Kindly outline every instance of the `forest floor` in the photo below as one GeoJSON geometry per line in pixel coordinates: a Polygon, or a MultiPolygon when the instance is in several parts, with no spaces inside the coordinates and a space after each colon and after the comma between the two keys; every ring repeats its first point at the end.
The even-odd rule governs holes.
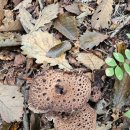
{"type": "MultiPolygon", "coordinates": [[[[53,88],[52,82],[55,81],[56,74],[59,74],[59,81],[64,79],[72,85],[77,83],[76,76],[78,77],[86,76],[89,81],[85,83],[88,90],[91,94],[92,98],[88,99],[88,103],[97,114],[96,121],[96,126],[90,130],[101,130],[130,130],[130,49],[130,0],[0,0],[0,116],[0,129],[3,130],[79,130],[78,126],[72,127],[71,122],[69,127],[62,127],[66,123],[62,121],[60,128],[53,120],[47,120],[46,112],[42,112],[39,110],[45,109],[52,112],[56,108],[55,101],[47,107],[40,102],[46,97],[37,94],[45,91],[43,85],[45,87],[43,76],[48,83],[47,85],[51,83],[51,87],[53,88]],[[42,87],[34,93],[33,89],[38,87],[42,87]],[[91,81],[91,91],[89,88],[89,84],[91,81]],[[41,73],[45,73],[41,78],[41,73]],[[35,84],[38,79],[39,77],[39,82],[35,84]],[[65,79],[61,75],[65,75],[65,79]],[[48,77],[48,72],[51,75],[48,77]],[[69,75],[68,80],[66,77],[69,75]]],[[[56,93],[59,93],[59,100],[64,94],[64,87],[60,88],[56,88],[56,93]]],[[[59,113],[63,116],[66,112],[67,108],[62,108],[62,111],[58,111],[57,117],[59,113]]],[[[86,125],[86,128],[81,128],[81,130],[88,130],[86,125]]],[[[65,94],[69,91],[71,91],[71,85],[70,88],[65,94]]],[[[50,96],[54,93],[50,91],[50,96]]],[[[73,91],[68,93],[74,94],[73,91]]],[[[46,104],[47,101],[42,102],[46,104]]],[[[64,105],[62,101],[60,103],[64,105]]],[[[46,100],[51,100],[50,98],[46,100]]]]}

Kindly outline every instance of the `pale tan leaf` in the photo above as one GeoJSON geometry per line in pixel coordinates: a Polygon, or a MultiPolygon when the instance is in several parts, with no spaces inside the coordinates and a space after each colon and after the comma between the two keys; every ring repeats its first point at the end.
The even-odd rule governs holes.
{"type": "Polygon", "coordinates": [[[66,37],[71,40],[77,40],[78,35],[79,35],[77,27],[77,25],[75,17],[71,16],[67,16],[63,15],[64,16],[61,16],[56,20],[54,24],[54,28],[55,28],[66,37]]]}
{"type": "Polygon", "coordinates": [[[23,27],[26,32],[27,32],[31,31],[34,27],[34,25],[32,24],[34,21],[34,19],[33,19],[31,14],[24,8],[20,8],[22,9],[19,9],[19,15],[18,16],[23,27]],[[23,14],[24,14],[24,15],[23,16],[23,14]]]}
{"type": "Polygon", "coordinates": [[[0,0],[0,8],[5,8],[3,7],[7,4],[8,0],[0,0]]]}
{"type": "Polygon", "coordinates": [[[12,86],[0,84],[0,113],[3,120],[9,123],[9,122],[20,121],[21,121],[21,119],[23,112],[23,104],[24,100],[21,93],[19,92],[18,91],[18,87],[16,86],[12,86]]]}
{"type": "Polygon", "coordinates": [[[0,26],[1,26],[3,18],[4,18],[4,9],[2,8],[0,8],[0,26]]]}
{"type": "Polygon", "coordinates": [[[0,47],[14,46],[20,45],[21,43],[21,35],[17,33],[6,32],[4,33],[0,33],[0,47]]]}
{"type": "Polygon", "coordinates": [[[49,5],[43,9],[37,21],[36,22],[35,26],[33,30],[33,31],[39,29],[39,28],[44,26],[46,24],[51,22],[51,20],[55,19],[57,17],[59,8],[58,2],[57,4],[53,4],[49,5]]]}
{"type": "Polygon", "coordinates": [[[30,7],[32,0],[24,0],[18,4],[14,9],[15,10],[21,9],[22,8],[26,8],[30,7]]]}
{"type": "Polygon", "coordinates": [[[82,24],[86,16],[91,15],[94,13],[94,9],[88,6],[88,4],[82,3],[81,3],[79,4],[79,8],[82,13],[78,16],[76,18],[78,21],[79,25],[82,24]]]}
{"type": "Polygon", "coordinates": [[[18,19],[14,20],[14,16],[12,11],[10,10],[5,10],[4,13],[5,18],[4,18],[2,22],[4,24],[0,26],[0,31],[19,31],[23,30],[22,26],[19,20],[18,19]]]}
{"type": "Polygon", "coordinates": [[[22,39],[22,44],[23,46],[21,47],[23,51],[23,54],[27,54],[28,57],[31,57],[36,58],[36,63],[40,63],[40,64],[45,62],[50,63],[51,67],[52,66],[58,65],[60,69],[61,68],[70,69],[72,68],[69,64],[67,60],[65,58],[65,54],[63,54],[59,57],[55,58],[50,58],[46,56],[47,52],[53,47],[56,45],[60,44],[61,42],[61,41],[54,38],[52,34],[50,34],[47,32],[36,31],[34,32],[33,32],[29,34],[23,36],[22,39]]]}
{"type": "Polygon", "coordinates": [[[65,9],[69,12],[79,15],[81,13],[78,6],[79,6],[78,3],[73,3],[73,4],[65,6],[65,9]]]}
{"type": "Polygon", "coordinates": [[[92,53],[80,53],[76,56],[78,57],[75,59],[79,60],[77,61],[81,63],[92,70],[96,69],[100,69],[102,65],[103,66],[104,65],[104,61],[92,53]]]}
{"type": "Polygon", "coordinates": [[[99,42],[103,42],[106,38],[107,40],[108,36],[100,33],[98,32],[94,32],[86,31],[82,36],[81,34],[80,41],[80,47],[83,49],[87,49],[87,48],[91,49],[95,46],[97,46],[101,43],[99,42]]]}
{"type": "Polygon", "coordinates": [[[80,11],[85,12],[89,15],[90,15],[94,13],[94,9],[93,8],[88,6],[88,4],[84,3],[79,3],[79,6],[78,6],[80,10],[80,11]]]}
{"type": "Polygon", "coordinates": [[[91,24],[92,22],[92,27],[98,30],[102,28],[104,29],[105,28],[109,28],[109,26],[111,22],[111,18],[112,10],[113,0],[102,0],[102,3],[101,1],[95,12],[93,16],[92,15],[92,19],[91,24]]]}

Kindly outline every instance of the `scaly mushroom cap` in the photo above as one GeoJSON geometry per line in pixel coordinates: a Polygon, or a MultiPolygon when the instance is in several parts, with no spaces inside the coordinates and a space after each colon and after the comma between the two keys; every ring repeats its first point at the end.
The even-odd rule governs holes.
{"type": "Polygon", "coordinates": [[[53,119],[54,125],[54,126],[56,129],[57,130],[95,130],[96,126],[96,114],[95,110],[93,110],[88,104],[86,105],[81,109],[72,115],[69,116],[65,118],[60,117],[56,117],[53,119]]]}
{"type": "Polygon", "coordinates": [[[39,112],[45,113],[49,111],[62,112],[71,112],[80,108],[89,100],[91,93],[91,82],[88,77],[84,76],[83,74],[69,73],[61,71],[49,70],[36,77],[30,85],[29,95],[29,99],[28,104],[29,104],[29,108],[36,113],[41,113],[39,112]]]}

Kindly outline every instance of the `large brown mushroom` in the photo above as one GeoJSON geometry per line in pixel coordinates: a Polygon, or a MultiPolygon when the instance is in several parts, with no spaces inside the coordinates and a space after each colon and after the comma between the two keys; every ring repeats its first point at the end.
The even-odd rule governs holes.
{"type": "Polygon", "coordinates": [[[29,102],[28,100],[29,107],[32,111],[40,113],[45,113],[49,111],[60,112],[72,112],[79,109],[80,108],[82,108],[89,99],[90,98],[91,90],[91,82],[89,79],[89,78],[82,74],[73,73],[69,73],[61,71],[53,70],[49,70],[36,77],[34,79],[30,84],[29,97],[29,102]]]}
{"type": "Polygon", "coordinates": [[[64,117],[65,118],[61,117],[58,116],[53,119],[54,125],[54,126],[56,129],[57,130],[95,130],[96,126],[96,114],[95,110],[93,110],[88,104],[86,105],[81,109],[72,114],[72,115],[64,117]]]}

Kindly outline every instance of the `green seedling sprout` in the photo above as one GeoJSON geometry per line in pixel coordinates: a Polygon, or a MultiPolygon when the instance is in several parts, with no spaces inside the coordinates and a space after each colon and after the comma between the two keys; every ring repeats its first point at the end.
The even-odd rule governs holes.
{"type": "Polygon", "coordinates": [[[128,74],[130,77],[130,67],[125,61],[125,60],[129,60],[130,62],[130,50],[128,49],[126,49],[125,52],[125,57],[127,58],[124,58],[124,57],[121,53],[113,52],[113,58],[108,57],[108,59],[107,57],[105,61],[106,63],[106,64],[110,67],[106,68],[105,72],[108,77],[114,76],[115,74],[115,76],[118,80],[122,80],[123,78],[124,72],[120,66],[120,65],[124,67],[124,69],[128,74]],[[116,63],[119,62],[119,64],[116,63]]]}

